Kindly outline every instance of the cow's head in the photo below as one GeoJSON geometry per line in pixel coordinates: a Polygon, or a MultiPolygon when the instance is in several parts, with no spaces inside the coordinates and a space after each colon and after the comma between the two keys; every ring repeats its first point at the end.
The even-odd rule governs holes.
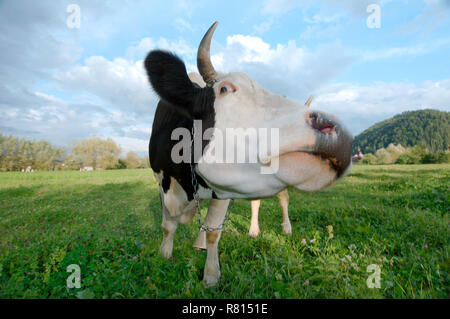
{"type": "Polygon", "coordinates": [[[203,120],[203,131],[211,127],[215,130],[201,156],[202,158],[196,167],[197,171],[220,198],[258,198],[272,195],[289,186],[306,191],[315,191],[331,185],[346,173],[351,165],[351,153],[353,138],[336,117],[322,112],[309,110],[307,106],[268,92],[246,75],[238,72],[226,73],[216,72],[210,60],[210,46],[212,35],[217,25],[217,21],[207,32],[202,40],[198,50],[197,65],[204,83],[193,83],[188,76],[184,63],[176,56],[168,52],[157,50],[150,52],[146,59],[145,64],[150,81],[155,91],[162,99],[171,104],[184,116],[193,119],[203,120]],[[256,139],[244,136],[246,150],[240,150],[247,154],[251,148],[260,150],[259,145],[267,142],[267,152],[257,154],[258,161],[254,162],[247,155],[244,163],[223,163],[223,157],[215,162],[210,159],[217,153],[223,155],[228,145],[236,141],[229,139],[219,141],[219,137],[226,137],[226,130],[231,128],[241,128],[237,131],[247,135],[249,129],[267,129],[266,136],[257,135],[256,139]],[[277,149],[272,149],[267,139],[273,129],[278,129],[279,144],[277,149]],[[277,164],[272,174],[262,173],[261,167],[270,167],[275,160],[277,164]],[[208,153],[208,161],[202,161],[208,150],[216,150],[208,153]],[[217,152],[217,148],[223,148],[224,152],[217,152]]]}

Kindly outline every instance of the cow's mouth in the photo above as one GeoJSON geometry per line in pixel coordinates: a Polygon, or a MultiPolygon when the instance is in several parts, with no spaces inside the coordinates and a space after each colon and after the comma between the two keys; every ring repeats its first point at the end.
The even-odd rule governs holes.
{"type": "Polygon", "coordinates": [[[314,130],[314,134],[316,138],[316,142],[314,148],[308,153],[320,157],[322,161],[329,163],[329,166],[334,169],[339,177],[345,172],[351,163],[351,152],[353,145],[353,137],[340,123],[337,118],[321,112],[313,111],[307,114],[306,120],[310,127],[314,130]]]}

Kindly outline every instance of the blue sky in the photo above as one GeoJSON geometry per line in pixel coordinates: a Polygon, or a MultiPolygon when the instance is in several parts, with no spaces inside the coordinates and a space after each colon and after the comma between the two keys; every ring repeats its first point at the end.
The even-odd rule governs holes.
{"type": "Polygon", "coordinates": [[[205,31],[216,20],[220,22],[212,44],[212,58],[216,69],[223,71],[243,71],[268,90],[304,103],[310,94],[317,96],[311,107],[339,115],[355,135],[373,124],[403,111],[428,108],[450,111],[450,0],[370,0],[314,1],[310,0],[222,1],[185,0],[167,1],[50,1],[22,1],[2,0],[0,7],[0,132],[33,139],[45,139],[59,145],[69,146],[72,141],[95,135],[114,138],[125,151],[133,150],[145,155],[157,98],[150,90],[141,61],[151,49],[160,48],[171,50],[183,58],[189,71],[196,71],[195,60],[196,48],[205,31]],[[65,11],[70,4],[78,4],[81,10],[80,28],[69,29],[66,22],[70,14],[65,11]],[[366,23],[369,16],[367,6],[376,3],[381,9],[381,28],[369,28],[366,23]]]}

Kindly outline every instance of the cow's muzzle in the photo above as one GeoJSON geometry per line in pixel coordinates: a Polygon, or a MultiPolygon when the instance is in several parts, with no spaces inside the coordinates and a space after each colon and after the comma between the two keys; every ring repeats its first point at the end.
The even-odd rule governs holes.
{"type": "Polygon", "coordinates": [[[340,177],[347,169],[351,163],[351,154],[354,140],[352,135],[339,121],[336,117],[328,114],[316,111],[312,111],[307,114],[306,119],[309,125],[314,129],[314,133],[316,137],[316,142],[314,147],[312,153],[330,161],[330,165],[337,171],[337,177],[340,177]]]}

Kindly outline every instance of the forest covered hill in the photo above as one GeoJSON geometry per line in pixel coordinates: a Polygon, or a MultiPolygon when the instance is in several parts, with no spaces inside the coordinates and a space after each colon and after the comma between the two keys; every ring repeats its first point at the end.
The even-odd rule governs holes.
{"type": "Polygon", "coordinates": [[[365,130],[355,138],[353,149],[353,153],[360,149],[364,153],[375,153],[378,149],[387,147],[390,144],[400,144],[406,147],[414,146],[421,143],[425,143],[430,152],[445,151],[449,149],[450,143],[450,112],[445,112],[429,109],[424,110],[404,112],[391,118],[378,123],[365,130]]]}

